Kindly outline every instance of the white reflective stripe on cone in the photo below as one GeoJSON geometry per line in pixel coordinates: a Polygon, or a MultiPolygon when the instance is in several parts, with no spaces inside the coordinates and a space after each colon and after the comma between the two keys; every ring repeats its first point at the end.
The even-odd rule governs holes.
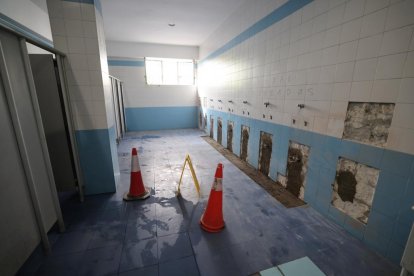
{"type": "Polygon", "coordinates": [[[215,178],[214,181],[213,185],[213,189],[216,191],[222,191],[222,179],[220,178],[215,178]]]}
{"type": "Polygon", "coordinates": [[[139,161],[137,156],[135,155],[133,155],[131,161],[131,172],[139,172],[140,170],[139,161]]]}

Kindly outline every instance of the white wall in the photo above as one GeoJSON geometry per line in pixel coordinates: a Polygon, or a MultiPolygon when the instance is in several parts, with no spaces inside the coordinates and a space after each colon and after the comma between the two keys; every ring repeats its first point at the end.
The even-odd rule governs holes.
{"type": "Polygon", "coordinates": [[[52,36],[46,0],[2,0],[0,7],[0,12],[23,25],[35,32],[39,34],[52,41],[52,36]]]}
{"type": "Polygon", "coordinates": [[[107,46],[108,56],[115,57],[133,58],[152,57],[172,58],[193,59],[198,59],[198,47],[190,46],[163,45],[161,44],[137,43],[129,42],[107,41],[106,44],[107,46]]]}
{"type": "MultiPolygon", "coordinates": [[[[124,87],[124,91],[125,107],[133,108],[146,107],[163,107],[186,106],[197,106],[196,95],[197,93],[196,86],[150,86],[145,83],[145,67],[141,66],[109,66],[109,70],[110,74],[122,80],[124,87]]],[[[143,57],[183,58],[184,59],[198,59],[198,47],[135,43],[107,41],[108,60],[135,60],[143,61],[143,57]]]]}
{"type": "MultiPolygon", "coordinates": [[[[348,101],[387,102],[396,104],[388,141],[386,148],[414,154],[414,97],[412,92],[414,88],[414,1],[392,1],[360,0],[346,1],[320,0],[312,2],[303,8],[215,58],[202,63],[199,67],[199,92],[201,96],[216,99],[222,99],[225,104],[230,97],[235,103],[232,107],[236,115],[242,115],[242,111],[247,108],[240,103],[246,99],[249,103],[250,118],[262,119],[263,112],[273,116],[272,122],[341,138],[348,101]],[[274,104],[265,110],[263,103],[268,101],[274,104]],[[301,111],[296,107],[301,102],[307,107],[301,111]],[[292,119],[299,123],[292,125],[292,119]],[[307,127],[302,123],[308,121],[307,127]]],[[[233,38],[286,1],[270,1],[260,0],[243,4],[209,39],[200,46],[200,56],[201,60],[233,38]]],[[[221,110],[228,110],[226,104],[221,110]]]]}

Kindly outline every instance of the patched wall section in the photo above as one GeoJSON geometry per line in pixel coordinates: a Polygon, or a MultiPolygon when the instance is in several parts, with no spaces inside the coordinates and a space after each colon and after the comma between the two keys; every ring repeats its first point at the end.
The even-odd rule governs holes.
{"type": "Polygon", "coordinates": [[[395,104],[389,103],[365,103],[349,102],[344,127],[343,138],[358,141],[369,144],[382,147],[386,145],[393,115],[395,104]]]}
{"type": "Polygon", "coordinates": [[[227,132],[227,149],[232,152],[233,152],[233,131],[234,123],[232,121],[228,121],[227,132]]]}
{"type": "Polygon", "coordinates": [[[278,177],[281,181],[281,185],[286,185],[286,189],[294,195],[300,199],[304,200],[304,196],[306,183],[306,177],[308,161],[310,149],[308,146],[297,143],[290,141],[288,152],[287,167],[287,173],[286,180],[283,180],[283,178],[280,174],[278,177]]]}
{"type": "Polygon", "coordinates": [[[240,159],[247,162],[248,158],[248,146],[250,129],[248,126],[241,125],[241,140],[240,155],[240,159]]]}
{"type": "Polygon", "coordinates": [[[212,116],[210,116],[210,136],[213,140],[214,138],[214,120],[212,116]]]}
{"type": "Polygon", "coordinates": [[[221,118],[218,118],[217,121],[217,141],[221,146],[222,144],[222,122],[221,118]]]}
{"type": "Polygon", "coordinates": [[[331,204],[336,208],[357,220],[365,224],[367,223],[372,204],[373,199],[379,175],[379,170],[351,160],[340,157],[337,164],[335,183],[333,185],[333,195],[331,204]]]}
{"type": "Polygon", "coordinates": [[[260,136],[260,144],[259,159],[258,170],[262,173],[267,176],[269,175],[270,164],[272,151],[272,141],[273,135],[265,132],[261,131],[260,136]]]}

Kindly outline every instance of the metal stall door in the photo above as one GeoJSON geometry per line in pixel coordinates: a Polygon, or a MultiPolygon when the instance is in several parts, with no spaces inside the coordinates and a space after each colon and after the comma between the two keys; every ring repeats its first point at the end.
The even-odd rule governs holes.
{"type": "Polygon", "coordinates": [[[117,92],[118,90],[118,96],[119,114],[121,130],[121,137],[123,137],[126,131],[125,124],[124,104],[123,97],[123,89],[122,82],[118,80],[117,83],[118,87],[117,92]]]}
{"type": "Polygon", "coordinates": [[[37,96],[39,104],[51,162],[55,181],[58,191],[74,190],[76,187],[76,174],[70,141],[64,115],[64,108],[62,108],[62,103],[55,72],[55,67],[52,54],[30,54],[30,61],[36,88],[37,96]]]}
{"type": "Polygon", "coordinates": [[[2,130],[0,135],[1,139],[0,152],[1,163],[0,176],[0,218],[4,223],[0,230],[0,275],[13,275],[35,248],[41,239],[46,250],[50,248],[46,233],[61,216],[49,160],[46,154],[47,150],[45,146],[44,135],[39,129],[42,124],[39,120],[37,101],[33,96],[31,77],[25,40],[0,29],[0,126],[2,130]]]}
{"type": "Polygon", "coordinates": [[[111,82],[111,90],[113,107],[114,117],[114,122],[116,130],[117,138],[116,137],[117,143],[119,143],[121,136],[121,129],[119,117],[119,109],[117,93],[117,83],[116,85],[117,80],[115,78],[111,77],[110,76],[111,82]]]}

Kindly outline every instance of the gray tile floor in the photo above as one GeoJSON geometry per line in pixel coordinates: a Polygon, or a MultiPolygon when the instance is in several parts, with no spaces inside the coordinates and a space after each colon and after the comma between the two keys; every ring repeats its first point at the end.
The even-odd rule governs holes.
{"type": "Polygon", "coordinates": [[[269,195],[204,141],[200,136],[204,134],[197,130],[164,131],[129,133],[119,146],[120,179],[116,194],[88,196],[84,204],[78,203],[73,195],[61,195],[61,202],[68,231],[62,234],[52,231],[49,235],[52,242],[52,254],[44,257],[39,247],[20,270],[19,275],[193,275],[248,275],[307,255],[326,275],[398,275],[398,268],[367,248],[359,241],[309,207],[287,209],[269,195]],[[216,166],[220,162],[224,164],[223,186],[224,190],[223,207],[226,226],[222,232],[213,234],[204,232],[198,224],[208,198],[216,166]],[[123,202],[122,197],[129,187],[131,147],[137,147],[143,178],[145,185],[152,188],[152,196],[145,201],[133,202],[123,202]],[[198,198],[189,170],[185,171],[182,187],[182,198],[176,199],[175,192],[186,153],[191,156],[201,187],[201,197],[198,198]]]}

